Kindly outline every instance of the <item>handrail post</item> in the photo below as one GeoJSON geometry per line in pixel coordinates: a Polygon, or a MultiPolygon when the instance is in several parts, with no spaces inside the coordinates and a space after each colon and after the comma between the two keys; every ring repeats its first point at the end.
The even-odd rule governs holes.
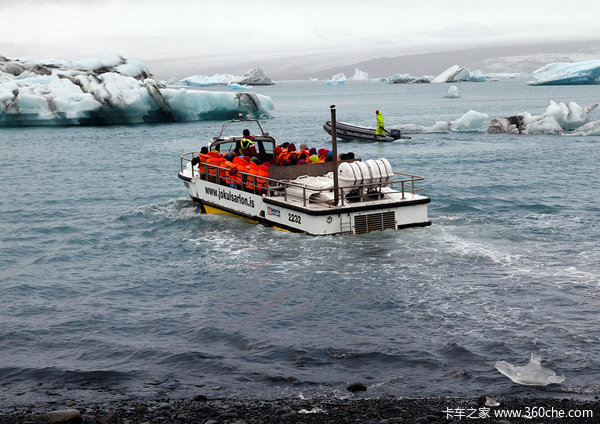
{"type": "MultiPolygon", "coordinates": [[[[337,206],[339,199],[339,191],[338,170],[337,147],[336,112],[335,105],[330,105],[331,113],[332,135],[332,151],[334,170],[333,169],[334,185],[334,201],[337,206]]],[[[343,198],[342,203],[343,205],[343,198]]]]}

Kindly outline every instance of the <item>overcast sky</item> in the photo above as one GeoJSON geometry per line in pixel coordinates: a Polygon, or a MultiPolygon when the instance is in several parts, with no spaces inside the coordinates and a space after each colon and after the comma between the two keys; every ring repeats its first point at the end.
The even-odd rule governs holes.
{"type": "Polygon", "coordinates": [[[298,0],[293,2],[282,0],[195,0],[0,0],[0,55],[38,59],[52,58],[71,60],[111,53],[142,59],[158,67],[162,63],[177,63],[163,60],[187,58],[174,66],[194,63],[194,67],[214,65],[224,73],[238,62],[245,64],[249,60],[274,63],[278,57],[316,53],[312,57],[313,62],[338,59],[345,60],[353,53],[355,61],[417,53],[424,53],[514,42],[600,39],[600,0],[499,0],[492,3],[484,0],[363,0],[298,0]]]}

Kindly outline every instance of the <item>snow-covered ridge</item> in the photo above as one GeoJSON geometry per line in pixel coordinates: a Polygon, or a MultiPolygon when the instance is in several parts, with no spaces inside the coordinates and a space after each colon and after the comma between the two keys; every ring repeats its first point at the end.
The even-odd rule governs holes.
{"type": "Polygon", "coordinates": [[[137,59],[127,59],[117,55],[108,55],[72,62],[53,60],[33,61],[10,59],[0,56],[0,126],[57,125],[76,125],[131,124],[157,122],[171,122],[236,118],[240,113],[256,117],[268,117],[274,106],[271,97],[250,93],[208,92],[183,88],[179,89],[168,88],[154,79],[146,65],[137,59]]]}

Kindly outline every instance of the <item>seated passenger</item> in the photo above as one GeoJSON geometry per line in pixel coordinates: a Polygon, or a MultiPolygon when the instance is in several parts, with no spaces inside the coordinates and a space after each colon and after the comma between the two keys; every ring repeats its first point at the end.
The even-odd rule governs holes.
{"type": "Polygon", "coordinates": [[[303,164],[308,163],[309,154],[302,150],[298,156],[298,164],[303,164]]]}
{"type": "Polygon", "coordinates": [[[284,166],[295,165],[298,163],[298,154],[294,151],[290,152],[286,155],[286,156],[283,163],[284,166]]]}

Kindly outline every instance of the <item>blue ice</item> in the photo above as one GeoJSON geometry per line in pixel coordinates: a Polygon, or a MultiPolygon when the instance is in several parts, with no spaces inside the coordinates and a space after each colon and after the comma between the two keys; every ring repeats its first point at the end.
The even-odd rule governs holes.
{"type": "Polygon", "coordinates": [[[274,108],[271,97],[245,92],[219,92],[180,88],[168,88],[151,77],[149,70],[143,62],[114,55],[108,55],[71,63],[52,60],[37,62],[0,57],[0,126],[74,125],[132,124],[158,122],[173,122],[236,118],[241,113],[255,117],[269,117],[274,108]]]}
{"type": "Polygon", "coordinates": [[[570,63],[552,63],[540,68],[533,72],[533,81],[528,82],[529,85],[577,85],[600,84],[600,60],[591,60],[587,61],[570,63]]]}

